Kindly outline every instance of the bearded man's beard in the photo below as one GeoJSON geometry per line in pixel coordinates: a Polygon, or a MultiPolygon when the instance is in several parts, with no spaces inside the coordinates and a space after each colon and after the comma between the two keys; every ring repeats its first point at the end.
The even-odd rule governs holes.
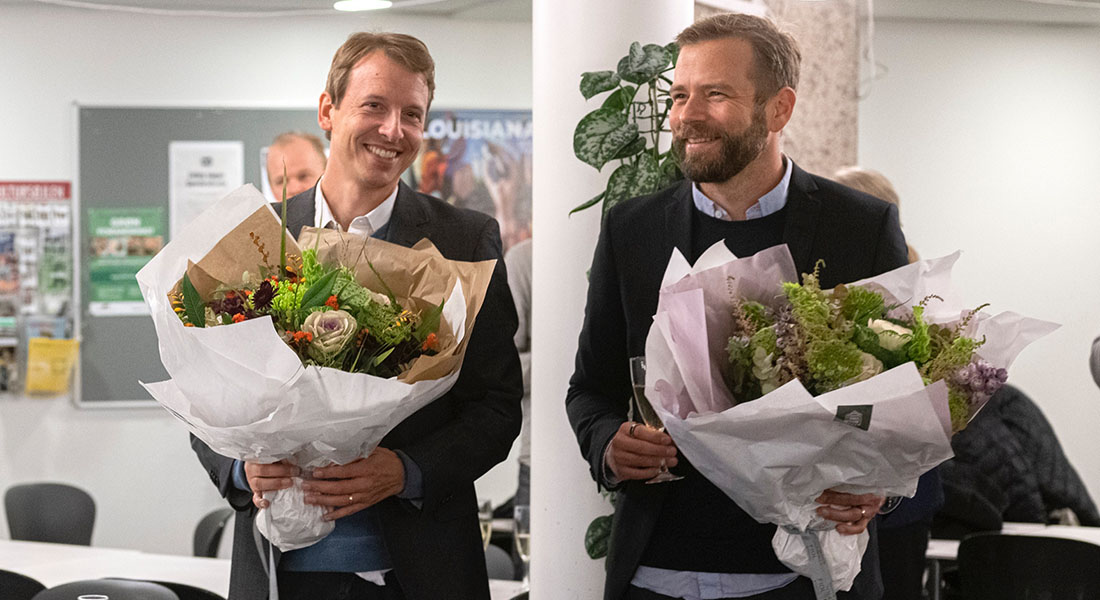
{"type": "Polygon", "coordinates": [[[682,126],[673,139],[672,148],[680,163],[681,169],[687,178],[696,183],[717,183],[726,181],[740,173],[761,154],[766,144],[768,131],[764,114],[764,104],[756,104],[751,122],[747,128],[738,134],[732,134],[727,131],[700,125],[682,126]],[[691,157],[685,154],[687,139],[717,137],[720,142],[716,152],[701,153],[697,152],[691,157]]]}

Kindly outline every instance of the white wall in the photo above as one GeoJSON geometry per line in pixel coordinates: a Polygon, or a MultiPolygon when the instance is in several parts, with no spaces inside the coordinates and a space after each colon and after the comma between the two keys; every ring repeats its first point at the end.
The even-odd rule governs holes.
{"type": "Polygon", "coordinates": [[[1100,235],[1100,27],[1076,27],[881,21],[876,24],[875,53],[888,70],[860,107],[860,159],[863,165],[879,170],[894,182],[902,199],[901,218],[909,242],[926,258],[964,250],[956,271],[957,288],[974,304],[992,302],[991,310],[1010,310],[1064,324],[1061,329],[1025,350],[1010,372],[1010,382],[1022,388],[1043,410],[1094,498],[1100,500],[1100,395],[1088,372],[1087,359],[1092,339],[1100,333],[1100,235]]]}
{"type": "MultiPolygon", "coordinates": [[[[437,61],[436,107],[522,109],[531,107],[531,33],[529,24],[403,18],[380,13],[287,19],[165,18],[48,7],[0,5],[0,180],[74,180],[75,127],[72,104],[204,106],[316,106],[332,55],[349,33],[358,30],[395,30],[418,36],[426,42],[437,61]]],[[[74,482],[93,493],[99,512],[92,544],[189,555],[193,526],[204,513],[222,503],[189,448],[184,427],[159,409],[79,410],[66,399],[0,399],[0,489],[19,482],[47,479],[74,482]]],[[[479,492],[500,502],[514,492],[516,467],[512,458],[479,484],[479,492]]],[[[7,538],[7,525],[0,513],[0,536],[7,538]]]]}

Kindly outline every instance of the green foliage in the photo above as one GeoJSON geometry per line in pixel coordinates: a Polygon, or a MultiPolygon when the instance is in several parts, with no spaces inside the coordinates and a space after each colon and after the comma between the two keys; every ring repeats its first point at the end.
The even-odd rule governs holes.
{"type": "Polygon", "coordinates": [[[584,542],[586,552],[591,559],[597,559],[605,557],[608,553],[612,522],[612,515],[602,515],[594,519],[589,525],[586,531],[584,542]]]}
{"type": "Polygon", "coordinates": [[[421,316],[421,320],[414,332],[415,339],[419,342],[423,342],[427,338],[430,333],[437,332],[439,328],[444,302],[440,302],[440,304],[433,307],[421,316]]]}
{"type": "Polygon", "coordinates": [[[743,302],[742,309],[747,319],[758,329],[771,326],[774,321],[769,317],[767,307],[758,302],[753,301],[743,302]]]}
{"type": "Polygon", "coordinates": [[[807,351],[807,358],[810,374],[814,382],[814,392],[819,394],[838,389],[847,381],[859,375],[862,369],[862,355],[859,349],[846,341],[837,339],[817,340],[810,342],[807,351]]]}
{"type": "Polygon", "coordinates": [[[325,268],[317,261],[317,252],[315,248],[307,249],[302,252],[302,270],[301,274],[304,279],[308,281],[316,281],[324,274],[325,268]]]}
{"type": "Polygon", "coordinates": [[[336,269],[325,274],[312,282],[302,295],[300,302],[301,308],[308,309],[322,306],[332,294],[333,285],[338,272],[336,269]]]}
{"type": "Polygon", "coordinates": [[[205,306],[198,292],[190,280],[186,273],[185,273],[182,279],[182,291],[184,311],[188,322],[194,326],[202,328],[205,327],[205,306]]]}
{"type": "Polygon", "coordinates": [[[853,327],[852,334],[852,342],[861,350],[870,354],[882,362],[886,370],[890,369],[910,360],[904,347],[896,350],[889,350],[879,345],[879,336],[865,324],[856,322],[853,327]]]}
{"type": "Polygon", "coordinates": [[[886,311],[885,303],[881,294],[860,286],[844,287],[846,293],[841,305],[841,314],[848,320],[858,324],[866,324],[869,320],[880,319],[885,315],[886,311]]]}
{"type": "Polygon", "coordinates": [[[919,305],[914,307],[912,311],[914,322],[910,341],[906,347],[907,356],[917,364],[922,365],[930,360],[932,355],[931,340],[929,325],[923,321],[924,306],[919,305]]]}
{"type": "Polygon", "coordinates": [[[634,42],[614,70],[595,71],[582,74],[580,90],[586,101],[606,93],[600,107],[581,118],[574,132],[574,153],[581,160],[599,170],[614,160],[620,163],[610,176],[604,192],[571,210],[570,214],[589,208],[602,202],[604,213],[616,204],[635,197],[655,192],[682,178],[678,164],[661,133],[668,133],[667,120],[671,102],[668,91],[671,81],[667,75],[674,67],[679,51],[676,44],[660,45],[634,42]]]}

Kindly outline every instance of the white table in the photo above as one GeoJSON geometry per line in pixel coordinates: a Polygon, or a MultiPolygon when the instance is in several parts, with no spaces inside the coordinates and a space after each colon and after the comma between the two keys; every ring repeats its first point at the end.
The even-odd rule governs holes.
{"type": "MultiPolygon", "coordinates": [[[[1027,523],[1005,522],[1000,533],[1004,534],[1055,537],[1078,540],[1100,545],[1100,527],[1049,525],[1037,523],[1027,523]]],[[[931,539],[929,543],[925,558],[929,561],[930,577],[934,583],[932,600],[939,600],[940,588],[942,575],[940,561],[956,561],[960,542],[956,540],[931,539]]]]}
{"type": "MultiPolygon", "coordinates": [[[[30,576],[49,587],[80,580],[114,577],[182,583],[213,591],[224,597],[228,595],[230,564],[229,559],[201,558],[188,556],[155,554],[133,550],[20,541],[0,540],[0,568],[30,576]]],[[[496,600],[508,600],[522,591],[522,583],[518,581],[490,580],[491,599],[496,600]]]]}

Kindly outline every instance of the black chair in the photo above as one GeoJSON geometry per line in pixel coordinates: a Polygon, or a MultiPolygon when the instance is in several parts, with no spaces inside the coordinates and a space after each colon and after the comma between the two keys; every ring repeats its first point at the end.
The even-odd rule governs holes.
{"type": "Polygon", "coordinates": [[[4,600],[30,600],[39,592],[45,589],[45,586],[36,580],[28,576],[13,572],[0,569],[0,597],[4,600]]]}
{"type": "Polygon", "coordinates": [[[1081,600],[1100,599],[1100,545],[1064,538],[983,533],[966,536],[961,542],[958,551],[958,570],[963,596],[969,600],[1003,600],[1068,599],[1081,600]]]}
{"type": "Polygon", "coordinates": [[[73,582],[60,585],[42,591],[33,596],[33,600],[73,600],[79,596],[90,595],[100,595],[105,596],[112,600],[180,600],[176,594],[164,586],[149,582],[118,579],[99,579],[73,582]]]}
{"type": "MultiPolygon", "coordinates": [[[[225,598],[214,592],[198,587],[186,584],[166,581],[142,580],[138,580],[118,578],[109,578],[112,580],[151,583],[164,587],[175,593],[179,600],[225,600],[225,598]]],[[[4,600],[1,596],[0,600],[4,600]]]]}
{"type": "Polygon", "coordinates": [[[495,545],[489,544],[485,551],[486,565],[489,579],[511,580],[515,580],[515,567],[509,554],[503,549],[495,545]]]}
{"type": "Polygon", "coordinates": [[[193,537],[193,555],[197,557],[206,557],[213,558],[217,557],[220,542],[227,523],[234,513],[233,509],[227,507],[213,510],[202,518],[197,525],[193,537]]]}
{"type": "Polygon", "coordinates": [[[57,483],[31,483],[11,486],[5,494],[5,509],[12,540],[90,545],[96,510],[94,501],[88,493],[81,489],[70,485],[57,483]]]}

